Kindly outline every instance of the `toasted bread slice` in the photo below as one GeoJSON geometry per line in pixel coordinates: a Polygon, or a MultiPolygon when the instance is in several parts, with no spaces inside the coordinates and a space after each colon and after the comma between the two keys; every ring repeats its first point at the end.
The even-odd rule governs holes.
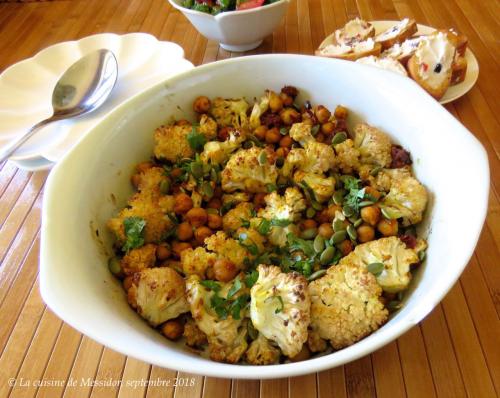
{"type": "Polygon", "coordinates": [[[460,56],[464,58],[468,43],[468,39],[467,36],[459,32],[454,29],[450,29],[446,32],[448,32],[448,38],[453,41],[457,52],[460,56]]]}
{"type": "Polygon", "coordinates": [[[404,76],[408,76],[406,69],[401,65],[401,63],[394,58],[386,57],[376,57],[372,55],[370,56],[360,58],[355,62],[376,67],[394,72],[404,76]]]}
{"type": "Polygon", "coordinates": [[[408,60],[415,52],[419,44],[426,36],[422,35],[421,36],[417,36],[406,39],[404,42],[395,44],[390,48],[385,50],[381,55],[383,57],[389,57],[397,59],[403,66],[406,66],[408,60]]]}
{"type": "Polygon", "coordinates": [[[315,55],[332,58],[335,58],[347,60],[354,61],[360,58],[372,55],[379,56],[382,48],[380,43],[375,43],[371,38],[364,41],[352,44],[353,45],[330,45],[316,51],[315,55]]]}
{"type": "MultiPolygon", "coordinates": [[[[464,81],[467,71],[467,61],[464,57],[460,56],[456,57],[452,65],[452,70],[451,85],[455,85],[460,83],[464,81]]],[[[458,51],[456,54],[458,55],[458,51]]]]}
{"type": "Polygon", "coordinates": [[[443,96],[450,85],[452,74],[452,65],[455,55],[455,47],[450,41],[445,33],[439,32],[423,39],[419,44],[418,48],[408,61],[407,68],[410,76],[430,94],[435,98],[439,99],[443,96]]]}
{"type": "Polygon", "coordinates": [[[335,40],[333,44],[346,45],[352,45],[353,43],[363,41],[375,35],[375,28],[370,23],[358,18],[355,18],[344,25],[341,29],[337,29],[334,33],[335,40]]]}
{"type": "Polygon", "coordinates": [[[375,36],[374,41],[381,43],[383,49],[387,49],[398,43],[401,43],[416,33],[418,28],[415,20],[411,19],[405,18],[398,23],[392,27],[375,36]]]}

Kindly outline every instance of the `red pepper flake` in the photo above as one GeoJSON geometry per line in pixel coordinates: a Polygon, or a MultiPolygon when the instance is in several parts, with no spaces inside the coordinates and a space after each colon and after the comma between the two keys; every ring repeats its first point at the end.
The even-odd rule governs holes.
{"type": "Polygon", "coordinates": [[[427,71],[429,66],[427,65],[429,64],[424,63],[423,62],[422,67],[425,73],[427,71]]]}

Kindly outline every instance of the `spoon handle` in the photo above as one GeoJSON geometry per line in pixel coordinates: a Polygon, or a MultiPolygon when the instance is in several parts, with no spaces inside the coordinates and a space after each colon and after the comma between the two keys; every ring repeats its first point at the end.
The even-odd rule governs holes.
{"type": "Polygon", "coordinates": [[[50,118],[43,120],[32,127],[21,136],[18,138],[8,143],[5,147],[0,150],[0,163],[7,159],[23,144],[39,129],[54,120],[52,116],[50,118]]]}

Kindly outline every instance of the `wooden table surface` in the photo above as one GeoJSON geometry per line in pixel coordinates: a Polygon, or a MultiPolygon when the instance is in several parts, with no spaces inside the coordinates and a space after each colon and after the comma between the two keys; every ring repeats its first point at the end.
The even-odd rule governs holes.
{"type": "MultiPolygon", "coordinates": [[[[289,379],[245,381],[209,378],[194,375],[194,387],[148,387],[146,381],[165,380],[191,376],[151,365],[122,355],[100,345],[69,327],[44,306],[39,293],[38,264],[41,210],[46,172],[33,173],[20,170],[8,162],[0,166],[0,397],[172,397],[336,397],[482,397],[494,397],[500,395],[500,167],[499,34],[500,5],[494,0],[293,0],[283,24],[253,53],[283,52],[311,54],[325,36],[350,19],[359,16],[367,20],[382,20],[412,17],[420,23],[442,28],[455,27],[468,36],[470,47],[478,59],[480,67],[479,81],[469,94],[445,107],[482,142],[488,152],[491,170],[491,189],[488,215],[476,252],[459,281],[435,310],[422,322],[396,341],[370,355],[344,366],[319,373],[289,379]]],[[[138,31],[150,33],[161,39],[177,42],[185,49],[187,59],[196,65],[241,55],[223,50],[197,33],[187,20],[164,0],[70,0],[28,3],[0,3],[0,71],[52,44],[101,32],[125,33],[138,31]]],[[[464,181],[464,210],[458,217],[467,217],[467,195],[472,195],[464,181]]]]}

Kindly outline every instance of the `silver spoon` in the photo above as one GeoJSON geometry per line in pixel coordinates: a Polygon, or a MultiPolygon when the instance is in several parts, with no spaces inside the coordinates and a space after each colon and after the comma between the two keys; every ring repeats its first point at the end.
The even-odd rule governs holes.
{"type": "Polygon", "coordinates": [[[20,137],[8,144],[0,150],[0,163],[8,158],[40,128],[54,121],[65,119],[88,113],[99,107],[107,99],[115,84],[118,76],[118,66],[116,58],[110,50],[100,49],[86,55],[70,66],[57,82],[52,94],[53,115],[35,125],[20,137]]]}

